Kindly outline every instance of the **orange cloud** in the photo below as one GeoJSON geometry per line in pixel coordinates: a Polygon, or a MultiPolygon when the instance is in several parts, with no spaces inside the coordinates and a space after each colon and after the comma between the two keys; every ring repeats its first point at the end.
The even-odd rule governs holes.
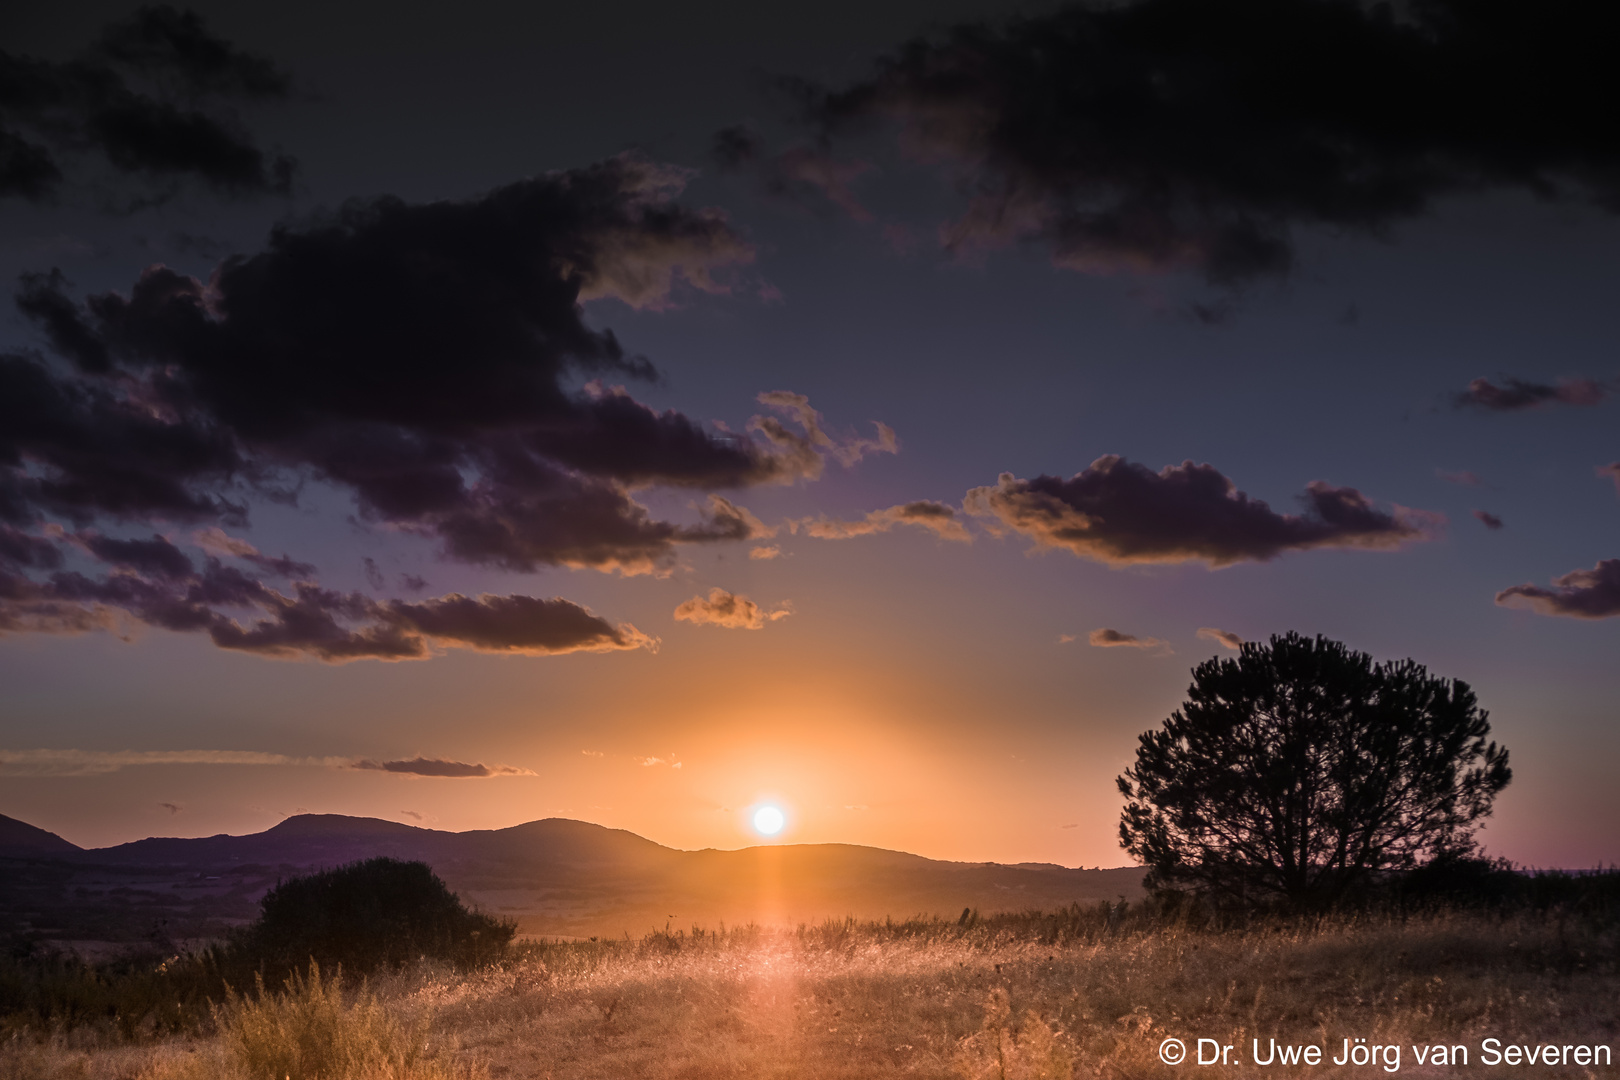
{"type": "Polygon", "coordinates": [[[1109,628],[1098,628],[1090,632],[1088,639],[1090,645],[1094,647],[1105,648],[1163,649],[1167,654],[1172,651],[1167,642],[1153,637],[1142,638],[1109,628]]]}
{"type": "Polygon", "coordinates": [[[845,539],[889,531],[897,525],[911,525],[930,530],[943,539],[971,543],[972,537],[952,507],[932,500],[919,500],[870,512],[863,520],[851,521],[823,518],[808,518],[789,523],[793,532],[802,529],[810,536],[821,539],[845,539]]]}
{"type": "Polygon", "coordinates": [[[1232,632],[1213,627],[1200,627],[1197,632],[1197,638],[1213,641],[1227,648],[1234,650],[1240,650],[1245,641],[1240,636],[1232,632]]]}
{"type": "Polygon", "coordinates": [[[767,611],[745,595],[733,594],[722,588],[711,588],[707,599],[696,596],[680,604],[674,611],[674,619],[700,625],[712,625],[730,629],[742,629],[755,630],[763,628],[767,622],[777,621],[791,614],[791,608],[786,604],[774,611],[767,611]]]}

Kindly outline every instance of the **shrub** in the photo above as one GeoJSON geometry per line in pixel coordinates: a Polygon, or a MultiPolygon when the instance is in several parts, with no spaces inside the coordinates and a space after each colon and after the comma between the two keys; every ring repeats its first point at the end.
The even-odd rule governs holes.
{"type": "Polygon", "coordinates": [[[466,967],[501,956],[517,930],[515,924],[468,910],[426,864],[379,857],[283,882],[264,896],[259,920],[235,936],[230,951],[234,958],[277,976],[300,969],[311,960],[357,974],[399,966],[424,958],[466,967]]]}

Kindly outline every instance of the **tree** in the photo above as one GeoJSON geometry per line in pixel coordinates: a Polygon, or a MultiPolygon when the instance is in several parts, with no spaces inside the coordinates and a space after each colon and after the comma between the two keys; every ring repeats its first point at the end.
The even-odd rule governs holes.
{"type": "Polygon", "coordinates": [[[1281,901],[1298,907],[1330,903],[1385,872],[1409,869],[1428,858],[1472,850],[1472,830],[1510,779],[1507,750],[1487,741],[1489,720],[1466,683],[1434,677],[1412,660],[1378,664],[1338,642],[1291,633],[1244,645],[1237,659],[1214,658],[1195,668],[1187,701],[1160,729],[1142,734],[1135,764],[1117,779],[1127,802],[1119,824],[1122,845],[1149,867],[1148,885],[1154,889],[1189,888],[1230,902],[1281,901]]]}
{"type": "Polygon", "coordinates": [[[426,863],[378,857],[278,883],[261,901],[261,918],[235,935],[234,952],[239,958],[284,972],[302,969],[313,959],[325,967],[360,973],[404,964],[424,957],[466,965],[498,957],[516,933],[516,924],[468,910],[426,863]]]}

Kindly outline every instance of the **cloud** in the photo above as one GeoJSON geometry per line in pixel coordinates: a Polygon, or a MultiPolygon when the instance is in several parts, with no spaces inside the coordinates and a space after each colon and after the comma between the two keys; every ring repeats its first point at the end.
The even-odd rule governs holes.
{"type": "Polygon", "coordinates": [[[1236,651],[1242,648],[1244,641],[1240,636],[1232,632],[1212,627],[1200,627],[1197,632],[1198,638],[1215,642],[1229,649],[1236,651]]]}
{"type": "Polygon", "coordinates": [[[1039,240],[1059,266],[1095,273],[1190,270],[1223,285],[1289,272],[1295,262],[1295,232],[1306,226],[1378,233],[1427,213],[1441,197],[1487,189],[1517,189],[1545,198],[1585,197],[1610,211],[1620,208],[1620,143],[1593,136],[1609,119],[1601,102],[1620,96],[1620,81],[1603,48],[1617,33],[1617,15],[1606,6],[1571,2],[1531,6],[1442,0],[1392,9],[1378,5],[1238,0],[1140,0],[1119,5],[1075,5],[994,26],[968,22],[907,43],[880,59],[869,77],[834,90],[791,79],[782,82],[820,141],[857,136],[884,122],[898,127],[904,152],[936,167],[970,198],[964,215],[941,231],[945,246],[957,249],[1039,240]],[[1344,93],[1368,71],[1379,72],[1378,93],[1344,93]]]}
{"type": "Polygon", "coordinates": [[[996,485],[969,490],[963,504],[968,513],[996,519],[1002,525],[1032,539],[1039,548],[1063,548],[1075,555],[1112,565],[1201,561],[1212,567],[1271,559],[1286,551],[1319,548],[1391,549],[1427,538],[1444,519],[1435,514],[1398,508],[1389,513],[1377,509],[1358,491],[1315,480],[1306,486],[1303,514],[1278,514],[1262,501],[1249,498],[1214,467],[1189,461],[1156,472],[1115,455],[1106,455],[1069,479],[1043,475],[1027,481],[1004,472],[996,485]]]}
{"type": "Polygon", "coordinates": [[[410,760],[376,761],[366,759],[353,762],[350,767],[361,770],[375,770],[408,775],[443,778],[485,778],[501,776],[536,776],[532,770],[503,765],[489,766],[442,759],[432,759],[419,756],[410,760]]]}
{"type": "Polygon", "coordinates": [[[598,652],[656,648],[657,642],[629,624],[612,624],[580,606],[561,598],[541,599],[521,595],[503,596],[484,594],[475,599],[454,593],[420,603],[394,602],[386,610],[435,643],[490,652],[529,655],[549,655],[579,651],[598,652]]]}
{"type": "Polygon", "coordinates": [[[1462,486],[1476,487],[1481,485],[1481,480],[1474,472],[1465,470],[1459,471],[1450,471],[1442,469],[1437,469],[1436,474],[1438,478],[1444,481],[1462,486]]]}
{"type": "Polygon", "coordinates": [[[218,647],[286,659],[311,658],[337,663],[363,658],[394,660],[427,658],[438,647],[534,656],[657,648],[657,641],[628,624],[614,624],[569,601],[516,595],[467,597],[454,593],[420,602],[379,601],[363,593],[335,591],[301,580],[286,593],[212,557],[199,568],[164,538],[116,540],[93,533],[74,534],[67,539],[114,568],[102,578],[59,568],[41,553],[43,538],[0,527],[0,632],[71,633],[110,629],[125,635],[140,624],[174,631],[206,633],[218,647]],[[18,555],[50,571],[42,580],[22,574],[18,555]]]}
{"type": "Polygon", "coordinates": [[[42,202],[58,194],[68,180],[67,170],[82,163],[87,150],[124,179],[144,180],[150,190],[144,199],[160,201],[172,194],[174,181],[190,179],[227,193],[287,192],[296,167],[292,158],[263,150],[241,127],[228,107],[237,102],[286,98],[289,78],[266,58],[242,51],[209,33],[199,15],[165,6],[143,7],[127,20],[109,25],[95,44],[66,62],[0,53],[0,195],[42,202]]]}
{"type": "Polygon", "coordinates": [[[23,355],[0,356],[0,400],[15,402],[16,423],[0,429],[0,461],[33,464],[0,469],[0,513],[14,521],[41,512],[87,522],[99,515],[240,523],[246,494],[295,500],[297,483],[313,478],[352,492],[362,520],[437,540],[451,559],[524,572],[555,564],[642,574],[672,565],[674,546],[770,534],[758,521],[711,497],[715,519],[691,528],[656,520],[630,494],[645,485],[722,488],[818,477],[827,456],[849,467],[870,452],[898,450],[893,430],[878,423],[876,438],[834,437],[804,395],[775,390],[760,400],[790,420],[756,415],[743,435],[703,428],[675,410],[656,411],[593,379],[576,393],[566,383],[579,373],[656,374],[647,360],[626,354],[611,331],[589,328],[579,303],[589,295],[614,296],[649,307],[668,300],[679,281],[713,288],[713,269],[747,260],[752,251],[718,214],[679,206],[661,166],[624,156],[591,167],[524,180],[473,200],[414,205],[391,199],[350,202],[328,218],[275,231],[265,252],[223,262],[207,284],[157,265],[144,272],[127,295],[104,293],[75,304],[59,275],[33,276],[18,299],[77,373],[66,377],[23,355]]]}
{"type": "Polygon", "coordinates": [[[1167,653],[1171,651],[1166,641],[1155,638],[1141,638],[1109,628],[1099,628],[1091,631],[1088,637],[1088,642],[1092,647],[1105,648],[1162,649],[1167,653]]]}
{"type": "Polygon", "coordinates": [[[159,802],[159,806],[169,811],[172,816],[183,812],[184,808],[182,805],[170,802],[159,802]]]}
{"type": "MultiPolygon", "coordinates": [[[[267,557],[246,540],[230,536],[217,526],[211,526],[191,533],[192,542],[205,551],[216,556],[238,558],[268,573],[285,578],[309,578],[315,576],[316,568],[311,564],[294,560],[284,554],[279,557],[267,557]]],[[[368,557],[364,561],[368,568],[367,576],[369,581],[376,564],[368,557]]]]}
{"type": "Polygon", "coordinates": [[[781,547],[775,545],[768,546],[757,546],[750,549],[749,558],[755,561],[776,559],[782,555],[781,547]]]}
{"type": "Polygon", "coordinates": [[[1599,560],[1592,569],[1573,571],[1553,579],[1551,590],[1528,583],[1508,588],[1496,594],[1495,601],[1498,605],[1510,607],[1522,606],[1544,615],[1591,619],[1620,616],[1620,559],[1599,560]]]}
{"type": "Polygon", "coordinates": [[[408,817],[418,822],[426,820],[423,814],[419,812],[410,810],[402,810],[398,812],[402,816],[408,817]]]}
{"type": "Polygon", "coordinates": [[[126,768],[173,765],[239,765],[262,766],[339,767],[347,765],[347,759],[324,757],[300,757],[251,751],[211,750],[144,751],[87,751],[72,749],[0,750],[0,775],[21,776],[89,776],[113,773],[126,768]]]}
{"type": "Polygon", "coordinates": [[[1493,411],[1518,411],[1552,403],[1588,406],[1598,404],[1608,396],[1609,387],[1589,379],[1561,379],[1555,384],[1534,383],[1514,378],[1503,379],[1499,385],[1484,378],[1476,378],[1470,382],[1467,390],[1457,394],[1454,399],[1456,408],[1475,407],[1493,411]]]}
{"type": "Polygon", "coordinates": [[[697,596],[681,603],[674,611],[674,619],[698,625],[712,625],[730,629],[742,629],[755,630],[763,628],[766,624],[789,616],[793,612],[786,604],[774,611],[767,611],[745,595],[731,593],[722,588],[716,587],[710,590],[707,599],[697,596]]]}
{"type": "Polygon", "coordinates": [[[1483,510],[1476,509],[1472,511],[1472,515],[1490,530],[1499,530],[1504,527],[1504,521],[1495,515],[1483,510]]]}
{"type": "Polygon", "coordinates": [[[806,518],[789,524],[794,531],[802,529],[807,535],[821,539],[843,539],[887,532],[897,525],[911,525],[930,530],[943,539],[972,543],[972,537],[961,521],[956,510],[945,504],[929,500],[919,500],[870,512],[862,520],[850,521],[822,518],[806,518]]]}
{"type": "Polygon", "coordinates": [[[827,431],[821,414],[811,406],[807,396],[790,391],[769,391],[758,394],[758,402],[792,418],[802,428],[803,434],[792,431],[774,417],[756,416],[749,421],[749,430],[763,435],[773,448],[776,471],[785,478],[817,479],[821,474],[824,456],[831,456],[847,469],[873,452],[898,453],[899,445],[895,432],[885,423],[873,421],[878,436],[872,440],[851,435],[836,439],[827,431]]]}
{"type": "Polygon", "coordinates": [[[1614,483],[1616,488],[1617,494],[1620,494],[1620,461],[1603,466],[1599,466],[1594,470],[1597,476],[1610,478],[1614,483]]]}
{"type": "Polygon", "coordinates": [[[1077,640],[1077,635],[1065,633],[1059,635],[1057,640],[1059,644],[1065,644],[1072,643],[1077,640]]]}
{"type": "Polygon", "coordinates": [[[768,195],[803,204],[811,202],[807,195],[812,191],[835,205],[854,220],[865,223],[873,220],[873,214],[861,204],[852,189],[853,181],[874,168],[869,162],[837,159],[823,147],[800,143],[774,155],[766,155],[760,135],[745,126],[733,126],[716,133],[711,154],[724,172],[752,171],[768,195]]]}

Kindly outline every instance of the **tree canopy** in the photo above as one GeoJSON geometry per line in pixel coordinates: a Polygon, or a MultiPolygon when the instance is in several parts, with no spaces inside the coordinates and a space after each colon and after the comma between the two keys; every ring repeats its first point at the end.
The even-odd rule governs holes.
{"type": "Polygon", "coordinates": [[[1388,871],[1409,869],[1432,857],[1471,850],[1473,829],[1490,811],[1494,797],[1511,780],[1507,750],[1488,740],[1489,720],[1467,683],[1436,677],[1412,660],[1380,663],[1335,641],[1290,633],[1243,646],[1237,658],[1214,658],[1196,667],[1186,703],[1160,727],[1141,736],[1135,763],[1117,781],[1127,801],[1119,824],[1122,845],[1149,867],[1149,887],[1190,889],[1227,900],[1311,905],[1331,902],[1388,871]]]}

